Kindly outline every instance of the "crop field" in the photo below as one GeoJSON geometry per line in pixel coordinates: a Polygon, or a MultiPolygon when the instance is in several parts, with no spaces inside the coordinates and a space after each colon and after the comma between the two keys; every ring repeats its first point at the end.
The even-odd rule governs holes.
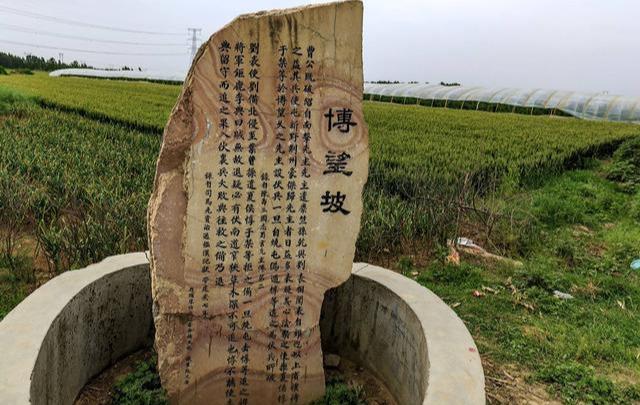
{"type": "MultiPolygon", "coordinates": [[[[405,106],[372,102],[365,102],[365,117],[370,128],[371,149],[370,176],[365,192],[366,208],[358,250],[360,259],[365,260],[376,252],[405,245],[413,246],[417,240],[442,242],[457,231],[466,207],[476,203],[476,197],[519,186],[580,163],[586,157],[610,151],[615,144],[639,134],[639,128],[634,125],[600,123],[564,118],[533,117],[507,114],[494,114],[471,111],[453,111],[416,106],[405,106]]],[[[81,78],[51,78],[42,72],[32,76],[18,75],[0,76],[0,86],[35,97],[44,105],[78,113],[84,116],[160,134],[179,93],[180,86],[153,83],[81,78]]]]}
{"type": "Polygon", "coordinates": [[[0,192],[2,200],[2,218],[11,220],[11,227],[27,229],[40,245],[50,270],[55,273],[99,260],[113,252],[123,252],[146,247],[145,210],[154,171],[154,163],[160,142],[158,138],[127,129],[104,125],[91,120],[33,106],[23,106],[14,111],[1,123],[0,136],[5,141],[0,144],[0,192]]]}
{"type": "MultiPolygon", "coordinates": [[[[536,117],[365,102],[365,116],[370,129],[371,147],[370,178],[365,190],[365,208],[356,258],[402,271],[441,296],[464,320],[478,344],[487,376],[489,402],[512,403],[525,399],[596,403],[640,401],[640,279],[627,265],[640,254],[640,195],[635,187],[634,164],[620,160],[618,145],[634,143],[640,134],[640,126],[582,121],[569,118],[536,117]],[[496,253],[522,261],[521,267],[464,259],[460,267],[444,264],[447,240],[460,236],[471,237],[496,253]],[[574,295],[574,300],[562,301],[552,296],[555,289],[574,295]]],[[[164,123],[179,93],[179,86],[80,78],[52,78],[40,73],[0,77],[0,319],[38,283],[57,273],[87,265],[109,255],[146,249],[146,210],[164,123]]]]}
{"type": "Polygon", "coordinates": [[[8,88],[29,96],[36,97],[44,103],[84,114],[93,118],[122,121],[139,128],[158,131],[162,131],[171,109],[177,98],[180,90],[180,86],[161,85],[145,82],[120,81],[77,78],[73,77],[50,78],[47,73],[37,72],[33,75],[12,75],[0,76],[0,87],[8,88]]]}

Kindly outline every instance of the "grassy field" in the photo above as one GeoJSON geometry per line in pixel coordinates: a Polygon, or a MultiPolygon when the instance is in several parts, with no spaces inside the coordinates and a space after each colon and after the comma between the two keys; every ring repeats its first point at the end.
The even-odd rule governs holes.
{"type": "MultiPolygon", "coordinates": [[[[568,119],[437,109],[366,102],[365,113],[371,136],[371,171],[365,194],[365,208],[357,258],[401,270],[436,292],[459,313],[476,339],[485,365],[490,403],[510,403],[532,399],[595,403],[631,403],[640,401],[640,286],[637,273],[629,269],[630,260],[640,256],[640,196],[637,192],[640,162],[633,161],[640,148],[626,147],[633,152],[609,157],[619,143],[640,136],[639,126],[588,122],[568,119]],[[493,251],[522,261],[522,268],[465,257],[460,267],[445,265],[446,240],[457,236],[472,237],[493,251]],[[553,296],[555,289],[575,296],[572,300],[559,300],[553,296]]],[[[159,134],[180,89],[176,86],[78,78],[51,78],[40,74],[0,76],[0,208],[2,247],[0,254],[0,319],[32,289],[39,272],[54,273],[86,265],[108,255],[146,248],[145,207],[151,190],[154,166],[161,140],[159,134]],[[13,90],[36,98],[36,103],[14,94],[13,90]]]]}

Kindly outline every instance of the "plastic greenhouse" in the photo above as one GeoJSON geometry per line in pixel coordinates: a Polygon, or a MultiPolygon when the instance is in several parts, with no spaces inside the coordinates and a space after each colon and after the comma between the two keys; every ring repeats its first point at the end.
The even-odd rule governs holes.
{"type": "Polygon", "coordinates": [[[50,72],[48,76],[55,77],[71,76],[116,79],[145,80],[158,81],[162,81],[178,83],[182,83],[186,74],[180,74],[157,72],[141,71],[131,70],[133,71],[111,70],[88,69],[82,68],[69,68],[67,69],[61,69],[50,72]]]}
{"type": "MultiPolygon", "coordinates": [[[[395,102],[405,104],[415,104],[438,107],[533,114],[567,115],[583,119],[640,123],[640,97],[632,97],[618,96],[599,93],[587,93],[567,91],[538,89],[529,90],[513,88],[491,88],[464,86],[445,86],[438,84],[399,84],[365,83],[364,90],[366,100],[395,102]]],[[[62,69],[50,73],[51,76],[79,76],[124,79],[166,81],[179,83],[184,80],[184,74],[169,74],[157,72],[117,71],[86,69],[62,69]]]]}
{"type": "Polygon", "coordinates": [[[640,98],[609,95],[598,93],[587,93],[539,89],[527,90],[512,88],[492,88],[422,84],[388,84],[366,83],[364,90],[366,100],[384,101],[440,107],[492,111],[514,112],[532,114],[568,115],[583,119],[627,122],[640,123],[640,98]]]}

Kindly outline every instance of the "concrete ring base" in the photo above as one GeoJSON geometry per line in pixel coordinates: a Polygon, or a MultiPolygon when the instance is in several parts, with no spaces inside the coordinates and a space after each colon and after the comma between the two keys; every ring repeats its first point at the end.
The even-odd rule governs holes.
{"type": "MultiPolygon", "coordinates": [[[[19,404],[72,404],[82,387],[92,378],[124,356],[151,344],[153,336],[149,267],[146,253],[133,253],[108,258],[85,269],[67,272],[53,279],[30,295],[0,322],[0,403],[8,405],[19,404]]],[[[393,272],[370,265],[357,263],[353,266],[352,277],[343,285],[328,292],[323,305],[321,323],[323,350],[340,355],[366,367],[385,383],[399,404],[485,404],[484,375],[476,347],[464,324],[447,305],[431,292],[413,281],[393,272]]]]}

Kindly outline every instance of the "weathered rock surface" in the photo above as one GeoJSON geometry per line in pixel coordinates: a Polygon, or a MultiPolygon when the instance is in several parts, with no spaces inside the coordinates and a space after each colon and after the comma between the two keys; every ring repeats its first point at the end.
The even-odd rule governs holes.
{"type": "Polygon", "coordinates": [[[356,0],[337,3],[241,16],[212,36],[200,49],[166,128],[148,212],[156,339],[161,378],[173,404],[279,404],[305,403],[324,395],[324,378],[318,321],[325,291],[345,281],[349,277],[362,210],[361,194],[368,172],[368,133],[362,111],[362,3],[356,0]]]}

